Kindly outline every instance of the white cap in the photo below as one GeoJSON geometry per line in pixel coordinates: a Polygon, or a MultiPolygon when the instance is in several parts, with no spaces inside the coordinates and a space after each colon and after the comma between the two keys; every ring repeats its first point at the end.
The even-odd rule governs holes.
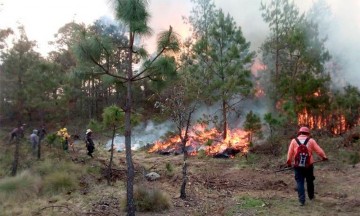
{"type": "Polygon", "coordinates": [[[93,131],[91,129],[87,129],[86,132],[87,135],[89,133],[93,131]]]}

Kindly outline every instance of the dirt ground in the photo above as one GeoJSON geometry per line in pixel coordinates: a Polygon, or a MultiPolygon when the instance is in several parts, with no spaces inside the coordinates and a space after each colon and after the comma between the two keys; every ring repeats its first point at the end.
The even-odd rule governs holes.
{"type": "Polygon", "coordinates": [[[359,215],[360,209],[360,186],[360,167],[340,166],[331,161],[315,164],[315,190],[316,198],[312,201],[307,201],[305,206],[299,206],[293,173],[291,170],[282,172],[274,172],[279,168],[272,165],[266,157],[252,156],[247,160],[243,157],[239,157],[231,159],[200,158],[194,157],[189,158],[187,193],[188,197],[184,200],[179,198],[180,185],[182,181],[181,168],[183,161],[182,155],[174,156],[148,155],[143,152],[134,154],[134,161],[137,166],[146,165],[152,171],[158,172],[162,177],[152,183],[137,177],[137,184],[141,184],[151,188],[158,188],[167,192],[170,196],[173,204],[170,209],[161,213],[141,213],[137,215],[247,215],[355,215],[359,215]],[[166,164],[170,164],[175,168],[170,174],[166,169],[166,164]]]}

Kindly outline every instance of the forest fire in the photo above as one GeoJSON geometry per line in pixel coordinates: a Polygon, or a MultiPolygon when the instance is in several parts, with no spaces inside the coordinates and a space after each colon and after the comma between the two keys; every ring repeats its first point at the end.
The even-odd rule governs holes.
{"type": "MultiPolygon", "coordinates": [[[[189,155],[197,155],[199,151],[204,151],[206,155],[215,157],[219,155],[226,157],[232,157],[238,153],[246,154],[248,150],[249,146],[249,142],[248,133],[240,129],[228,130],[227,134],[227,138],[223,140],[221,131],[214,128],[209,129],[206,124],[196,124],[190,129],[189,134],[189,138],[186,144],[186,149],[189,155]]],[[[178,135],[175,135],[164,141],[156,141],[153,147],[148,151],[151,153],[155,153],[168,154],[172,153],[177,154],[182,153],[181,141],[178,135]]]]}
{"type": "Polygon", "coordinates": [[[308,126],[312,129],[326,129],[330,130],[333,134],[340,134],[346,131],[347,129],[347,123],[344,115],[342,114],[335,114],[324,116],[326,115],[313,115],[310,113],[305,109],[304,111],[298,114],[298,124],[301,125],[306,125],[308,126]]]}

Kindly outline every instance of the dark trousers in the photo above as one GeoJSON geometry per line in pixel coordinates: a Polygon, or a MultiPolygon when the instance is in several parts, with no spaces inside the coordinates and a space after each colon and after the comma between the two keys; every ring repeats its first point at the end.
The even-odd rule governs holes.
{"type": "Polygon", "coordinates": [[[88,154],[89,156],[93,157],[92,154],[94,151],[95,147],[91,145],[89,145],[87,146],[88,154]]]}
{"type": "Polygon", "coordinates": [[[312,164],[310,167],[304,168],[295,168],[295,178],[297,185],[297,189],[299,202],[304,204],[305,202],[305,178],[306,180],[307,186],[307,190],[308,196],[310,200],[314,198],[314,179],[315,181],[314,172],[314,167],[312,164]]]}

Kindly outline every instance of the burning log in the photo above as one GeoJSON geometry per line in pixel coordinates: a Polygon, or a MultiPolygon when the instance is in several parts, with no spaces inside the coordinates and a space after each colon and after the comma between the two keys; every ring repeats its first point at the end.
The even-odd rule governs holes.
{"type": "Polygon", "coordinates": [[[225,149],[222,153],[218,153],[212,156],[215,158],[234,158],[238,153],[242,152],[241,149],[231,148],[232,147],[225,149]]]}
{"type": "Polygon", "coordinates": [[[164,156],[171,155],[171,152],[167,151],[159,151],[161,152],[157,152],[161,155],[166,155],[164,156]]]}
{"type": "Polygon", "coordinates": [[[217,154],[216,154],[212,157],[217,158],[222,158],[227,159],[231,157],[227,154],[223,153],[219,153],[217,154]]]}

